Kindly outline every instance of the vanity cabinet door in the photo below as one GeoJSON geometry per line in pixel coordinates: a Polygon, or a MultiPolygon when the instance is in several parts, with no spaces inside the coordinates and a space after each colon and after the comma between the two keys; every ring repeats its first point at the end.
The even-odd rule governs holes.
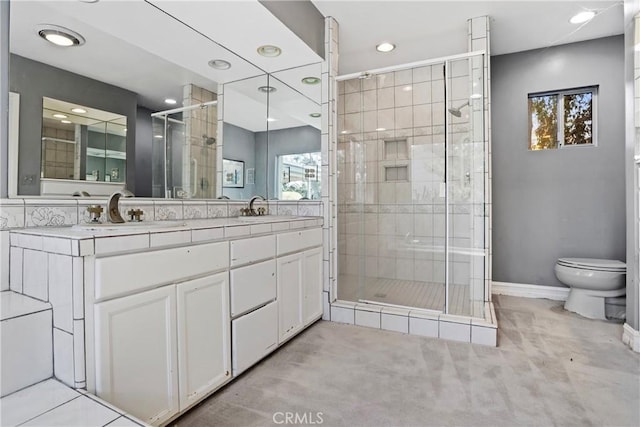
{"type": "Polygon", "coordinates": [[[303,286],[304,294],[303,317],[304,324],[306,325],[314,321],[319,317],[321,317],[323,308],[322,303],[322,278],[323,274],[322,263],[322,248],[316,248],[304,252],[304,267],[303,286]]]}
{"type": "Polygon", "coordinates": [[[176,333],[176,303],[175,286],[168,286],[100,303],[95,305],[95,327],[96,395],[150,424],[157,425],[163,423],[179,411],[176,333]]]}
{"type": "Polygon", "coordinates": [[[178,353],[179,366],[180,410],[184,411],[204,396],[224,383],[231,378],[230,355],[230,328],[228,271],[214,275],[182,283],[177,285],[178,353]]]}
{"type": "Polygon", "coordinates": [[[303,302],[303,278],[304,260],[302,252],[277,259],[277,289],[279,337],[279,342],[282,343],[302,328],[303,322],[302,310],[303,302]]]}

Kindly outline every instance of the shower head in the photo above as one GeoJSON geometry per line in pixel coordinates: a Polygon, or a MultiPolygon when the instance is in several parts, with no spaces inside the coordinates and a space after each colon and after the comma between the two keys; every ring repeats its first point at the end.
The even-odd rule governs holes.
{"type": "Polygon", "coordinates": [[[462,116],[461,109],[467,106],[469,106],[469,101],[466,101],[466,102],[458,107],[453,107],[448,109],[448,112],[454,116],[459,118],[462,116]]]}

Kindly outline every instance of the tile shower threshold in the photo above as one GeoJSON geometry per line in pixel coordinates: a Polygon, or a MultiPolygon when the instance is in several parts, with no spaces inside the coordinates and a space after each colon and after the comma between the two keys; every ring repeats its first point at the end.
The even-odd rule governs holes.
{"type": "Polygon", "coordinates": [[[498,326],[493,303],[489,301],[484,303],[484,318],[447,314],[435,310],[419,309],[365,301],[356,302],[340,300],[336,300],[330,304],[331,321],[335,322],[396,331],[409,334],[492,346],[497,346],[497,330],[498,326]],[[358,315],[359,313],[368,315],[358,315]]]}

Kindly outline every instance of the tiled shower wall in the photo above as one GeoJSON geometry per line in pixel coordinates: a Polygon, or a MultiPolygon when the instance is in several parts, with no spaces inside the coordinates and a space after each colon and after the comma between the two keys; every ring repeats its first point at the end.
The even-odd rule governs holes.
{"type": "MultiPolygon", "coordinates": [[[[462,117],[449,116],[450,134],[445,154],[445,94],[444,63],[382,74],[366,79],[355,79],[339,82],[338,109],[339,127],[338,164],[339,274],[357,275],[361,269],[369,277],[444,283],[445,209],[444,187],[445,155],[449,162],[450,247],[455,249],[450,262],[451,283],[468,285],[473,277],[481,284],[484,275],[482,257],[468,255],[473,249],[483,247],[484,223],[474,223],[474,202],[482,202],[483,193],[482,158],[482,128],[478,131],[480,142],[476,142],[470,125],[474,119],[469,106],[461,107],[462,117]],[[479,168],[479,175],[475,175],[474,164],[479,168]]],[[[469,99],[474,75],[472,71],[473,60],[452,61],[450,69],[449,106],[461,106],[469,99]]]]}
{"type": "MultiPolygon", "coordinates": [[[[218,109],[216,105],[211,105],[204,108],[197,108],[183,112],[183,120],[185,124],[186,141],[183,147],[183,183],[189,183],[189,186],[183,184],[191,194],[191,198],[215,198],[216,190],[216,183],[211,181],[217,177],[216,171],[217,161],[216,153],[217,143],[218,109]]],[[[183,105],[188,106],[216,100],[216,94],[203,88],[190,84],[183,87],[183,105]]]]}

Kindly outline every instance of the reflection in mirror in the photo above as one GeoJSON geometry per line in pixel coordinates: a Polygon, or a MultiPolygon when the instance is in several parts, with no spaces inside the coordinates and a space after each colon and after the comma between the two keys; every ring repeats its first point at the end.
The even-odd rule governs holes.
{"type": "Polygon", "coordinates": [[[269,77],[269,85],[277,89],[269,95],[269,118],[268,147],[257,147],[257,157],[265,159],[262,163],[267,170],[263,175],[259,171],[256,176],[266,176],[269,197],[285,200],[321,199],[321,183],[321,129],[320,86],[321,64],[317,63],[276,73],[269,77]]]}
{"type": "Polygon", "coordinates": [[[261,159],[257,157],[258,147],[267,145],[267,102],[270,95],[267,75],[255,77],[225,84],[224,89],[224,123],[222,135],[223,141],[223,159],[244,162],[243,181],[244,187],[227,185],[228,179],[223,175],[222,182],[222,195],[232,199],[249,199],[255,195],[267,196],[266,179],[259,179],[258,172],[265,169],[259,165],[267,159],[261,159]]]}
{"type": "MultiPolygon", "coordinates": [[[[186,101],[185,87],[192,85],[217,93],[218,84],[263,74],[260,69],[216,42],[216,31],[225,31],[218,25],[213,26],[208,37],[162,10],[166,2],[127,1],[74,2],[68,1],[12,1],[10,11],[10,64],[9,88],[20,97],[19,133],[11,149],[17,154],[12,157],[12,195],[43,195],[40,179],[43,165],[52,161],[41,157],[41,139],[42,101],[45,96],[119,113],[128,119],[126,170],[118,166],[107,165],[106,142],[101,148],[104,154],[102,167],[85,165],[83,170],[67,165],[65,149],[65,166],[55,166],[45,174],[51,176],[77,177],[78,183],[65,178],[66,188],[56,189],[55,194],[71,196],[74,192],[86,191],[93,195],[101,195],[90,186],[116,186],[116,178],[121,189],[126,174],[128,188],[138,196],[166,196],[165,188],[154,187],[156,169],[152,167],[152,152],[155,141],[150,114],[167,108],[164,98],[186,101]],[[41,38],[36,30],[43,23],[59,25],[81,34],[86,41],[83,45],[66,48],[54,45],[41,38]],[[212,60],[223,61],[231,65],[226,68],[217,68],[209,64],[212,60]],[[177,41],[188,49],[176,48],[177,41]],[[145,31],[140,33],[140,23],[144,23],[145,31]]],[[[194,159],[193,166],[176,172],[176,179],[166,190],[175,195],[177,187],[187,187],[180,190],[182,197],[216,197],[216,179],[222,173],[215,170],[215,157],[195,153],[204,148],[210,152],[216,134],[195,129],[192,137],[200,140],[189,144],[190,156],[180,155],[185,159],[194,159]],[[210,176],[203,176],[207,169],[210,176]]],[[[208,15],[220,20],[220,13],[242,13],[245,6],[232,10],[222,2],[207,2],[208,15]]],[[[60,139],[75,140],[75,133],[60,139]]],[[[88,152],[83,152],[78,159],[88,159],[88,152]]],[[[257,2],[246,7],[262,8],[257,2]]],[[[187,128],[189,122],[180,117],[187,128]]]]}
{"type": "Polygon", "coordinates": [[[125,116],[45,97],[43,98],[42,153],[41,178],[82,180],[104,182],[126,182],[126,142],[127,120],[125,116]]]}
{"type": "Polygon", "coordinates": [[[185,87],[183,104],[188,106],[151,114],[153,135],[152,150],[152,193],[154,197],[179,198],[214,198],[216,193],[217,133],[217,94],[191,84],[185,87]]]}

